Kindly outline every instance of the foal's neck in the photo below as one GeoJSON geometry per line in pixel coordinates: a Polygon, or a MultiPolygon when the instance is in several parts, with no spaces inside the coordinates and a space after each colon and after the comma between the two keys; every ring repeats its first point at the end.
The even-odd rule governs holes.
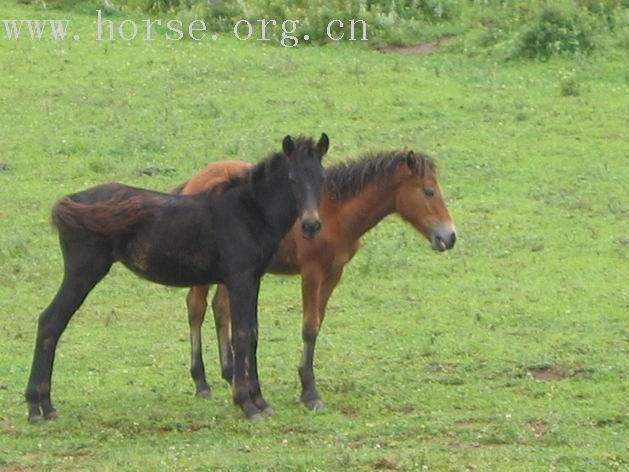
{"type": "Polygon", "coordinates": [[[357,240],[363,235],[378,224],[384,218],[395,211],[395,200],[398,186],[393,180],[376,182],[368,185],[350,199],[339,204],[339,220],[344,232],[348,238],[357,240]]]}
{"type": "Polygon", "coordinates": [[[253,179],[250,185],[250,197],[264,220],[273,237],[280,239],[288,232],[298,216],[296,200],[291,189],[288,177],[288,166],[283,158],[275,157],[271,159],[278,159],[273,165],[268,164],[264,175],[257,179],[253,179]]]}

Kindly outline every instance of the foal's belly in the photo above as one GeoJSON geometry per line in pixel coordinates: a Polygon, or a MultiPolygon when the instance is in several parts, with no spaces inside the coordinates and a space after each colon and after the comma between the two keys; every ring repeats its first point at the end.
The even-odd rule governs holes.
{"type": "Polygon", "coordinates": [[[160,284],[179,287],[186,287],[216,283],[222,282],[222,275],[219,268],[218,254],[210,250],[201,250],[197,248],[183,248],[171,249],[166,245],[162,247],[150,245],[143,241],[130,242],[120,254],[117,259],[133,272],[143,278],[160,284]]]}

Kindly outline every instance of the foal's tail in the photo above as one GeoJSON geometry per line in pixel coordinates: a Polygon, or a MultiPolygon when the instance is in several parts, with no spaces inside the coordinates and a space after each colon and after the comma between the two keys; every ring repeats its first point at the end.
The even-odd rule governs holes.
{"type": "Polygon", "coordinates": [[[64,197],[55,205],[52,211],[52,222],[62,235],[95,235],[109,237],[115,236],[123,233],[135,225],[140,223],[157,214],[159,207],[155,201],[145,196],[126,196],[121,193],[116,193],[109,200],[93,203],[83,203],[75,201],[70,197],[64,197]]]}

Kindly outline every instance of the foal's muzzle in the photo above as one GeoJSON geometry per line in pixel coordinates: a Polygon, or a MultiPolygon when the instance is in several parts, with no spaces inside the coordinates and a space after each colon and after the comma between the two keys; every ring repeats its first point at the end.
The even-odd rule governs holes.
{"type": "Polygon", "coordinates": [[[306,219],[302,219],[302,236],[306,239],[312,239],[320,230],[322,226],[318,218],[308,218],[306,219]]]}
{"type": "Polygon", "coordinates": [[[431,245],[432,249],[437,251],[442,252],[453,248],[457,239],[456,231],[452,225],[442,224],[433,230],[431,240],[431,245]]]}

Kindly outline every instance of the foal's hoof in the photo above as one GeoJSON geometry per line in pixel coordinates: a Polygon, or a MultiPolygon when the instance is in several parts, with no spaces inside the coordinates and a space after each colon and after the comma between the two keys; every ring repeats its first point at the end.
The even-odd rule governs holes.
{"type": "Polygon", "coordinates": [[[254,404],[257,409],[268,416],[273,416],[274,412],[269,403],[260,396],[257,396],[253,401],[254,404]],[[267,410],[271,412],[267,414],[267,410]]]}
{"type": "Polygon", "coordinates": [[[324,402],[320,399],[312,399],[314,400],[310,400],[304,401],[304,405],[310,410],[316,412],[324,411],[325,407],[324,402]]]}
{"type": "Polygon", "coordinates": [[[264,420],[265,419],[265,415],[262,413],[256,413],[251,416],[248,417],[248,421],[249,420],[252,422],[260,422],[264,420]]]}
{"type": "Polygon", "coordinates": [[[212,397],[212,391],[209,389],[203,389],[205,390],[200,390],[196,392],[195,396],[199,398],[207,399],[211,399],[212,397]]]}
{"type": "Polygon", "coordinates": [[[40,414],[38,415],[29,415],[28,420],[29,423],[34,424],[39,424],[44,422],[44,417],[40,414]]]}
{"type": "Polygon", "coordinates": [[[47,420],[53,420],[58,418],[59,416],[59,415],[56,410],[52,410],[44,414],[44,419],[47,420]]]}
{"type": "Polygon", "coordinates": [[[258,421],[258,416],[262,416],[261,411],[252,401],[248,400],[241,404],[236,403],[242,410],[246,418],[254,421],[258,421]]]}
{"type": "Polygon", "coordinates": [[[271,417],[275,416],[275,412],[273,408],[271,406],[267,406],[262,412],[263,415],[267,417],[271,417]]]}

